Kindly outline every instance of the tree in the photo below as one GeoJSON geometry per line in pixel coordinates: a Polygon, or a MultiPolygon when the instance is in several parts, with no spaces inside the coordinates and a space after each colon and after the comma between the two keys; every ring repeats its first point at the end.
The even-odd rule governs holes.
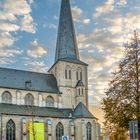
{"type": "Polygon", "coordinates": [[[109,87],[106,92],[106,96],[103,100],[102,104],[102,108],[105,112],[105,116],[106,124],[110,124],[116,128],[123,128],[128,131],[129,125],[129,121],[135,119],[140,121],[140,40],[137,32],[135,30],[134,32],[134,36],[130,41],[130,42],[125,45],[125,51],[124,58],[119,62],[118,69],[117,71],[113,73],[113,78],[109,83],[109,87]]]}
{"type": "Polygon", "coordinates": [[[26,123],[26,128],[28,132],[29,137],[32,136],[32,139],[35,140],[36,140],[36,131],[34,122],[34,118],[35,108],[32,103],[31,105],[27,105],[28,113],[28,115],[30,115],[29,119],[26,123]]]}

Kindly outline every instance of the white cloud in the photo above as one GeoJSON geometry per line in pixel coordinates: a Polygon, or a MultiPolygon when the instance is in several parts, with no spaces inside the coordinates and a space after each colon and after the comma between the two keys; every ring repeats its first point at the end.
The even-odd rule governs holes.
{"type": "Polygon", "coordinates": [[[1,33],[0,36],[0,48],[4,47],[5,45],[7,47],[8,45],[8,47],[13,45],[16,40],[16,38],[14,38],[9,34],[11,33],[5,32],[3,33],[1,33]]]}
{"type": "Polygon", "coordinates": [[[127,0],[120,0],[117,4],[121,6],[123,6],[127,4],[127,0]]]}
{"type": "Polygon", "coordinates": [[[72,13],[74,21],[77,21],[75,22],[79,21],[83,13],[82,9],[76,6],[74,7],[72,7],[72,13]]]}
{"type": "Polygon", "coordinates": [[[114,10],[114,6],[115,2],[114,0],[107,0],[104,4],[97,7],[96,9],[96,13],[93,15],[96,17],[100,16],[102,14],[108,13],[114,10]]]}
{"type": "Polygon", "coordinates": [[[14,1],[12,0],[5,0],[3,7],[4,11],[6,11],[6,13],[12,14],[16,16],[18,15],[19,16],[27,15],[30,14],[31,10],[30,6],[27,2],[26,0],[20,0],[12,2],[14,1]]]}
{"type": "Polygon", "coordinates": [[[58,27],[54,24],[50,24],[49,27],[51,29],[56,29],[58,27]]]}
{"type": "Polygon", "coordinates": [[[33,23],[33,18],[28,14],[29,15],[24,15],[24,16],[21,21],[21,30],[28,32],[35,33],[36,29],[35,26],[36,28],[34,21],[33,23]]]}
{"type": "Polygon", "coordinates": [[[32,42],[30,42],[30,47],[27,51],[28,56],[35,58],[38,58],[43,56],[47,54],[47,50],[43,48],[48,48],[43,45],[39,43],[35,40],[32,42]]]}
{"type": "Polygon", "coordinates": [[[44,61],[40,60],[29,59],[25,61],[24,64],[26,66],[28,66],[31,71],[40,72],[46,73],[48,69],[48,68],[45,63],[44,61]]]}
{"type": "Polygon", "coordinates": [[[73,7],[72,8],[72,13],[74,22],[78,22],[83,24],[84,25],[88,25],[90,23],[90,19],[88,18],[84,18],[84,13],[82,9],[76,6],[75,6],[73,7]]]}
{"type": "Polygon", "coordinates": [[[84,19],[83,22],[83,24],[89,24],[90,23],[90,19],[84,19]]]}
{"type": "Polygon", "coordinates": [[[5,37],[3,37],[3,34],[7,34],[7,32],[11,33],[9,32],[23,31],[23,30],[27,32],[34,33],[35,33],[36,29],[36,26],[31,15],[31,5],[29,5],[33,3],[33,1],[32,0],[28,0],[28,2],[25,0],[18,0],[13,2],[13,0],[5,0],[2,4],[2,8],[0,14],[0,31],[1,29],[0,35],[2,38],[0,44],[1,47],[6,45],[7,46],[13,45],[13,43],[18,39],[14,40],[13,38],[14,38],[12,35],[9,35],[5,37]],[[5,43],[2,41],[7,40],[8,40],[8,43],[5,43]]]}
{"type": "Polygon", "coordinates": [[[1,57],[0,58],[0,64],[8,64],[15,63],[15,59],[11,58],[9,58],[3,57],[5,58],[1,57]]]}
{"type": "Polygon", "coordinates": [[[8,32],[14,32],[20,29],[20,27],[18,25],[9,23],[0,23],[0,30],[8,32]]]}
{"type": "Polygon", "coordinates": [[[0,49],[0,57],[15,57],[15,55],[19,55],[23,53],[23,51],[22,50],[14,49],[0,49]]]}

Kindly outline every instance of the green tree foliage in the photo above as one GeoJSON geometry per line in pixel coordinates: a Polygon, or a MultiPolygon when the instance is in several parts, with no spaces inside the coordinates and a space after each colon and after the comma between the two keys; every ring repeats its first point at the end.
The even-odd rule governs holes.
{"type": "Polygon", "coordinates": [[[113,78],[109,83],[109,88],[107,89],[106,96],[103,100],[102,105],[102,109],[104,110],[105,114],[106,125],[108,125],[112,126],[116,128],[124,128],[126,131],[129,127],[129,121],[133,119],[137,119],[140,120],[140,40],[137,32],[135,30],[134,32],[134,36],[130,41],[130,42],[125,45],[125,54],[123,59],[119,62],[118,69],[113,74],[113,78]]]}

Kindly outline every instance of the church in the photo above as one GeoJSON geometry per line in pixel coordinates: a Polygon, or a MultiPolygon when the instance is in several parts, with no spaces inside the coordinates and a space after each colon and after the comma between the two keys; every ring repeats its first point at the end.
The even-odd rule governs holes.
{"type": "Polygon", "coordinates": [[[60,13],[58,31],[55,56],[55,61],[51,68],[48,71],[48,73],[39,73],[35,72],[12,69],[4,68],[0,68],[0,140],[99,140],[100,133],[100,129],[99,125],[98,120],[88,109],[89,104],[88,103],[88,64],[80,60],[72,16],[69,0],[62,0],[60,13]]]}

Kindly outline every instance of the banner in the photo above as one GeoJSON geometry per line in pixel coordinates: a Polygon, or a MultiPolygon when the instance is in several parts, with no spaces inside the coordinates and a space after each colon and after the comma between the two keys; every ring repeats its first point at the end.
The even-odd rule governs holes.
{"type": "Polygon", "coordinates": [[[29,123],[29,128],[28,126],[29,132],[29,140],[45,140],[45,134],[44,123],[40,123],[37,122],[33,123],[29,123]]]}

